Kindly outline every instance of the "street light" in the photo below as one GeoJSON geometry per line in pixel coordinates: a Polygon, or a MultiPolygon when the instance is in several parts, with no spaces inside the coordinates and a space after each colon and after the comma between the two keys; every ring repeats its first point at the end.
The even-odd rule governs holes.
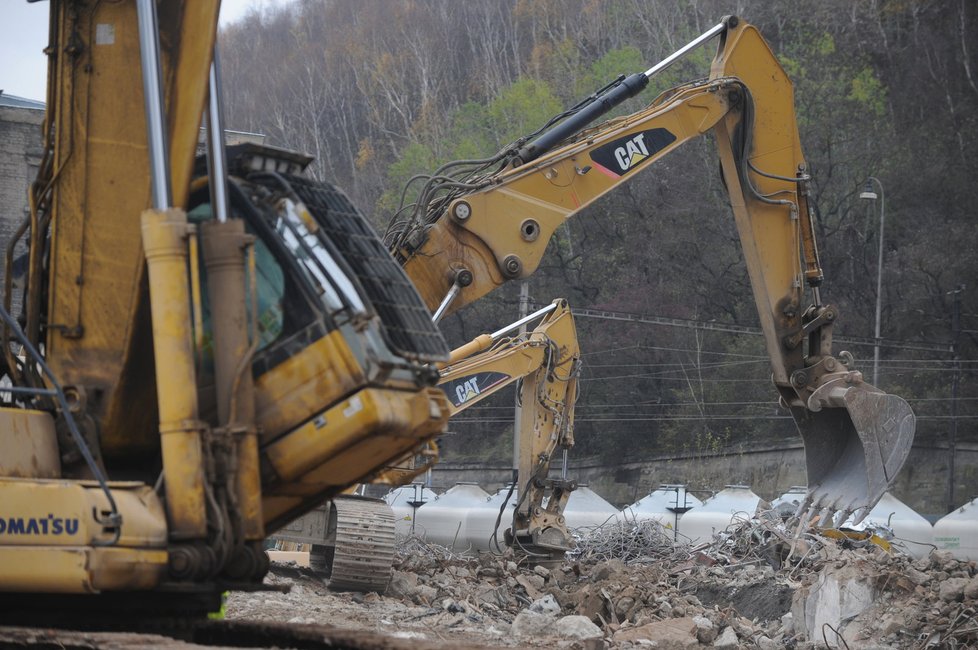
{"type": "Polygon", "coordinates": [[[880,216],[878,262],[876,300],[874,357],[873,374],[873,385],[878,386],[879,353],[880,345],[882,282],[885,208],[885,197],[882,183],[875,177],[870,176],[866,181],[864,189],[858,197],[862,200],[876,201],[879,197],[880,204],[880,216]],[[874,181],[879,189],[879,196],[875,192],[873,186],[874,181]]]}

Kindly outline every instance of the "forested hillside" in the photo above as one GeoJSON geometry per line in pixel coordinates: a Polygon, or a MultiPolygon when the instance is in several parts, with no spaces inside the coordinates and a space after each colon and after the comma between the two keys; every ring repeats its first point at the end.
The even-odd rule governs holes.
{"type": "MultiPolygon", "coordinates": [[[[978,264],[978,5],[972,0],[845,0],[741,2],[712,0],[299,0],[282,11],[252,14],[225,29],[221,40],[228,127],[265,133],[269,143],[315,154],[311,174],[343,187],[381,232],[397,205],[404,181],[448,160],[488,156],[620,75],[643,71],[732,12],[759,26],[793,81],[803,143],[813,176],[826,281],[822,295],[840,309],[836,349],[850,349],[868,378],[872,376],[873,346],[846,344],[845,337],[873,337],[881,203],[858,199],[868,175],[878,178],[884,188],[885,214],[880,387],[909,398],[919,416],[918,441],[946,444],[955,428],[958,441],[978,441],[978,264]]],[[[584,360],[575,452],[614,459],[665,450],[703,451],[796,438],[791,419],[778,407],[760,337],[724,331],[726,325],[757,326],[757,319],[712,140],[692,142],[561,227],[529,289],[538,304],[565,296],[575,308],[642,315],[647,323],[579,316],[584,360]]],[[[458,417],[444,448],[448,457],[507,457],[511,452],[512,392],[458,417]]],[[[516,319],[518,287],[513,284],[444,321],[452,345],[516,319]]],[[[626,108],[632,111],[677,82],[705,76],[716,45],[711,43],[659,77],[626,108]]]]}

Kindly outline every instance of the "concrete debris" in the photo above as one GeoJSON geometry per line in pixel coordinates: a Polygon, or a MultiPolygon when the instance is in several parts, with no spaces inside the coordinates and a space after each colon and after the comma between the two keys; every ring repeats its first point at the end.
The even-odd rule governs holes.
{"type": "Polygon", "coordinates": [[[613,640],[619,643],[630,643],[634,645],[643,645],[645,640],[653,643],[653,647],[665,650],[683,650],[702,647],[696,636],[696,626],[692,618],[679,618],[659,621],[636,627],[622,629],[615,633],[613,640]]]}
{"type": "Polygon", "coordinates": [[[558,604],[553,595],[547,593],[547,595],[535,601],[530,605],[529,610],[530,611],[547,615],[556,616],[560,613],[561,609],[560,605],[558,604]]]}
{"type": "Polygon", "coordinates": [[[941,600],[948,602],[960,601],[963,598],[965,589],[968,585],[970,580],[966,578],[949,578],[940,583],[939,589],[939,595],[941,600]]]}
{"type": "Polygon", "coordinates": [[[604,637],[603,630],[586,617],[578,615],[569,615],[558,619],[555,626],[557,635],[564,638],[581,639],[599,639],[604,637]]]}
{"type": "Polygon", "coordinates": [[[703,616],[696,616],[692,618],[695,627],[695,632],[698,641],[703,644],[710,644],[717,638],[717,630],[713,623],[710,619],[703,616]]]}
{"type": "Polygon", "coordinates": [[[875,578],[864,562],[853,565],[846,565],[840,568],[829,567],[818,574],[815,584],[798,590],[795,595],[796,610],[792,615],[805,622],[806,632],[809,638],[816,638],[826,625],[833,629],[838,629],[844,621],[850,620],[870,607],[876,599],[876,591],[875,578]]]}
{"type": "Polygon", "coordinates": [[[877,648],[978,647],[978,570],[975,562],[961,562],[942,552],[920,560],[884,549],[872,541],[802,529],[763,516],[720,533],[712,542],[694,547],[673,543],[670,533],[645,523],[615,523],[585,532],[575,553],[559,565],[533,568],[510,552],[469,557],[414,539],[402,540],[386,594],[331,594],[312,570],[276,564],[268,582],[293,585],[290,594],[232,594],[227,606],[228,618],[258,618],[366,626],[387,633],[419,633],[446,643],[576,650],[658,648],[877,648]]]}
{"type": "Polygon", "coordinates": [[[555,625],[556,621],[555,617],[551,615],[533,611],[528,609],[520,612],[513,621],[511,629],[513,636],[517,638],[548,636],[555,632],[555,625]]]}
{"type": "Polygon", "coordinates": [[[713,647],[723,650],[736,649],[738,646],[738,639],[736,633],[732,627],[725,627],[722,631],[717,639],[712,643],[713,647]]]}
{"type": "Polygon", "coordinates": [[[963,593],[964,598],[971,601],[978,600],[978,577],[976,577],[971,579],[965,587],[963,593]]]}

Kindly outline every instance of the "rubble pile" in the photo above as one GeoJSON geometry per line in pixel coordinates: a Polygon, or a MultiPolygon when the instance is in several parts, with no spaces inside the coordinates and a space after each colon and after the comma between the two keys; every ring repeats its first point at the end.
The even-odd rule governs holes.
{"type": "Polygon", "coordinates": [[[641,647],[654,638],[660,647],[716,647],[735,648],[744,643],[766,644],[772,648],[786,644],[783,618],[791,602],[772,580],[775,573],[772,567],[743,565],[730,573],[719,564],[723,553],[714,548],[713,555],[675,544],[671,533],[652,521],[611,523],[585,533],[568,561],[558,567],[530,567],[516,562],[512,553],[466,557],[413,538],[403,541],[387,596],[449,612],[470,612],[510,624],[511,637],[522,644],[550,639],[559,645],[574,644],[584,647],[641,647]],[[748,594],[744,615],[728,603],[727,589],[748,594]],[[720,592],[713,586],[722,583],[720,592]]]}
{"type": "MultiPolygon", "coordinates": [[[[796,594],[797,610],[801,611],[802,604],[807,607],[806,624],[815,637],[820,637],[819,627],[822,623],[817,611],[811,616],[812,605],[827,601],[831,607],[838,603],[840,616],[845,618],[847,606],[854,616],[840,627],[840,632],[851,647],[864,647],[870,642],[883,644],[887,647],[938,648],[978,648],[978,569],[975,562],[956,561],[947,551],[935,551],[927,558],[918,560],[877,552],[871,557],[856,557],[852,551],[835,550],[820,573],[816,575],[796,594]],[[861,601],[868,601],[868,605],[858,613],[850,610],[861,601]]],[[[829,631],[827,639],[831,643],[835,634],[829,631]]]]}
{"type": "MultiPolygon", "coordinates": [[[[699,547],[675,543],[672,531],[651,522],[616,522],[582,533],[577,550],[557,566],[529,566],[508,552],[471,557],[413,538],[401,540],[392,579],[385,595],[333,594],[363,608],[360,618],[386,624],[385,630],[431,640],[462,639],[498,646],[573,648],[818,648],[978,648],[978,571],[974,562],[957,561],[942,551],[918,561],[889,547],[882,532],[850,535],[806,529],[799,532],[778,519],[762,517],[738,523],[699,547]]],[[[333,604],[320,607],[309,601],[305,611],[329,612],[333,604]]],[[[325,592],[302,582],[299,588],[322,596],[325,592]]]]}

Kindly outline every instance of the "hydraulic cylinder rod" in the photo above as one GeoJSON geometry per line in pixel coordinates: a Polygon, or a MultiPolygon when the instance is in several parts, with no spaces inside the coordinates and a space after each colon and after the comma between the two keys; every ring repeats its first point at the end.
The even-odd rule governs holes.
{"type": "Polygon", "coordinates": [[[736,17],[730,17],[719,23],[644,72],[630,75],[613,84],[609,89],[593,97],[591,101],[552,128],[546,131],[529,144],[520,149],[518,156],[522,163],[527,163],[543,155],[559,143],[582,130],[599,117],[603,116],[628,99],[636,95],[646,88],[651,77],[666,69],[689,52],[723,32],[729,26],[736,26],[736,17]]]}
{"type": "Polygon", "coordinates": [[[164,210],[170,207],[171,196],[163,95],[156,7],[154,0],[137,0],[138,25],[145,111],[147,126],[147,139],[150,161],[152,205],[156,210],[164,210]]]}

